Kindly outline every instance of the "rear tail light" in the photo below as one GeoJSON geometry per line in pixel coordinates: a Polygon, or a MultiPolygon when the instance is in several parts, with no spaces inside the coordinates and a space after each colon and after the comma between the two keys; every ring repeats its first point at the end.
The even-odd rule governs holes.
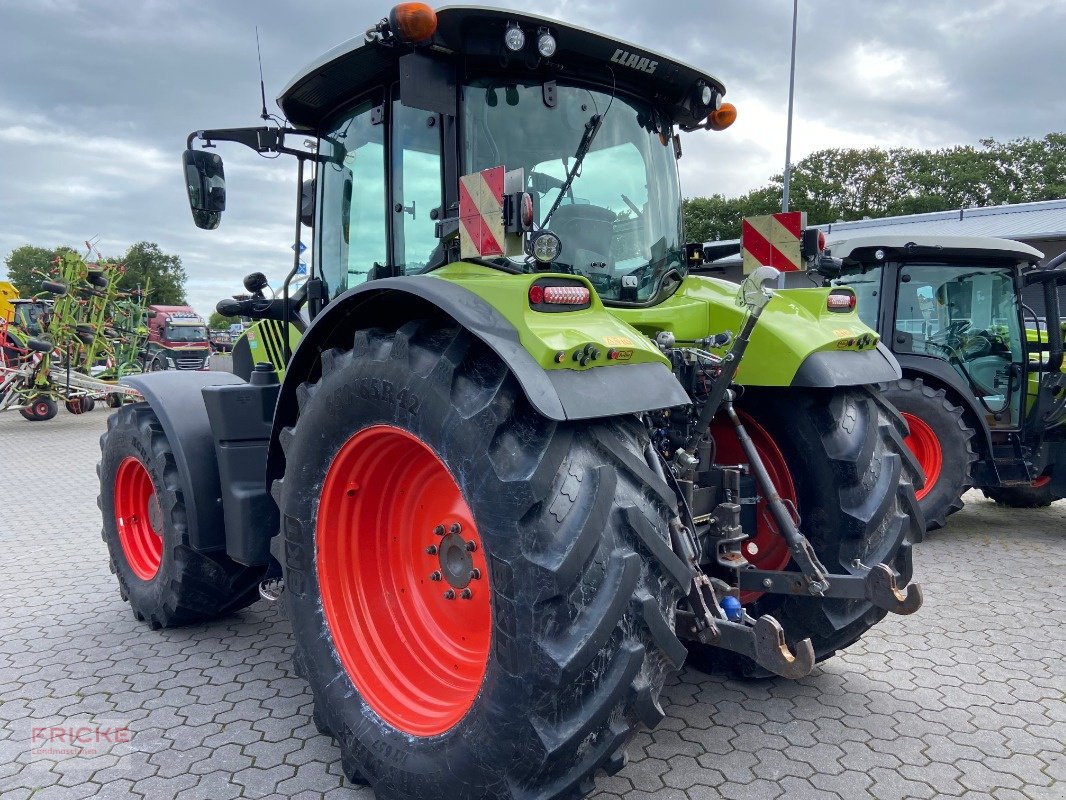
{"type": "Polygon", "coordinates": [[[588,287],[575,281],[570,283],[564,279],[542,279],[532,284],[529,289],[528,296],[530,306],[533,310],[542,311],[568,311],[585,309],[591,305],[591,293],[588,287]]]}
{"type": "Polygon", "coordinates": [[[849,291],[834,291],[829,294],[827,298],[827,309],[833,312],[844,313],[852,311],[856,308],[857,300],[856,295],[849,291]]]}

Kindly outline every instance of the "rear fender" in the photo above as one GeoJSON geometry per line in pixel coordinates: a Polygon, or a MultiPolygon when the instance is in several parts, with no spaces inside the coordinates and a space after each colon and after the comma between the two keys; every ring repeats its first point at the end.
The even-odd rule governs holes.
{"type": "MultiPolygon", "coordinates": [[[[543,368],[522,344],[517,329],[492,305],[459,283],[428,276],[409,276],[371,281],[350,289],[329,303],[308,328],[293,355],[279,395],[268,457],[268,481],[280,476],[284,472],[278,439],[281,429],[294,424],[297,417],[296,388],[302,383],[319,379],[321,352],[335,346],[350,347],[356,331],[379,326],[396,327],[404,321],[422,318],[451,318],[491,348],[513,373],[530,403],[545,417],[557,421],[614,416],[687,404],[690,398],[664,363],[650,362],[575,370],[543,368]]],[[[590,333],[583,340],[580,330],[567,329],[567,334],[583,341],[596,340],[590,333]]],[[[524,296],[527,290],[526,282],[514,281],[515,293],[524,296]]]]}

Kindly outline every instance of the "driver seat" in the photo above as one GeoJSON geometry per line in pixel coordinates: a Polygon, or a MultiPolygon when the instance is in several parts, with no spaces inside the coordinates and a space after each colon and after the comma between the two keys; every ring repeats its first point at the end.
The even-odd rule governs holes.
{"type": "Polygon", "coordinates": [[[559,261],[570,265],[578,272],[586,275],[591,271],[602,271],[610,266],[614,227],[617,215],[609,209],[588,204],[568,204],[559,205],[549,222],[549,229],[558,235],[562,243],[562,249],[559,261]],[[601,262],[607,266],[595,270],[590,267],[593,262],[601,262]]]}

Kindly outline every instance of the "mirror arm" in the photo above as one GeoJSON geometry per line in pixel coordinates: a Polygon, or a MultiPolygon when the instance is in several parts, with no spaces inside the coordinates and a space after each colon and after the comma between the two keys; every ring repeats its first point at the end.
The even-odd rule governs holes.
{"type": "Polygon", "coordinates": [[[205,142],[204,147],[213,147],[213,141],[226,141],[241,144],[260,153],[268,152],[292,155],[299,157],[309,157],[307,152],[285,147],[285,136],[289,134],[306,136],[308,132],[285,128],[263,127],[229,128],[193,131],[187,138],[187,148],[192,149],[194,140],[205,142]]]}

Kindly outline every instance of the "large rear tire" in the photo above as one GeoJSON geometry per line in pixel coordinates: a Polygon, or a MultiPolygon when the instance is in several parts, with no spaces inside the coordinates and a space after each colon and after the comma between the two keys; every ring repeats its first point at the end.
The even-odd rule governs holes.
{"type": "Polygon", "coordinates": [[[316,725],[336,738],[348,780],[372,785],[379,800],[577,799],[592,789],[595,770],[622,768],[627,740],[641,722],[652,727],[664,716],[657,699],[664,682],[686,656],[672,626],[686,571],[666,541],[670,491],[644,464],[645,429],[635,417],[567,424],[544,419],[527,402],[511,373],[486,346],[454,323],[410,322],[395,332],[378,329],[356,333],[353,349],[323,352],[321,379],[298,388],[299,422],[282,433],[286,476],[272,487],[282,512],[286,604],[296,640],[294,663],[313,689],[316,725]]]}
{"type": "MultiPolygon", "coordinates": [[[[801,518],[801,529],[830,573],[854,573],[854,559],[869,567],[883,562],[898,572],[900,585],[912,577],[912,543],[921,541],[925,526],[913,491],[920,469],[903,442],[904,426],[898,414],[873,392],[860,386],[832,390],[748,389],[737,405],[758,432],[753,438],[781,495],[794,501],[801,518]]],[[[790,645],[809,637],[819,662],[854,643],[887,614],[864,600],[834,600],[773,594],[745,593],[741,600],[752,617],[771,613],[782,625],[790,645]]],[[[770,540],[784,541],[766,528],[774,524],[760,508],[756,535],[741,547],[748,559],[763,569],[797,569],[786,551],[766,546],[770,540]],[[754,541],[764,545],[753,553],[748,547],[754,541]]],[[[728,671],[743,677],[762,677],[770,674],[749,659],[723,650],[692,643],[692,665],[707,671],[728,671]]],[[[727,435],[736,436],[730,429],[716,428],[720,463],[737,462],[727,435]]]]}
{"type": "Polygon", "coordinates": [[[102,488],[97,502],[103,517],[102,537],[109,550],[111,569],[118,579],[120,596],[130,604],[137,620],[147,622],[153,629],[173,627],[222,616],[248,606],[259,598],[258,585],[265,568],[243,566],[222,555],[200,553],[189,547],[184,494],[171,445],[157,417],[147,403],[126,405],[108,418],[108,428],[100,440],[102,455],[97,470],[102,488]]]}
{"type": "Polygon", "coordinates": [[[965,422],[963,409],[950,401],[943,389],[934,389],[919,378],[901,380],[889,386],[883,395],[901,413],[909,428],[905,442],[922,469],[925,484],[915,492],[929,531],[942,528],[948,516],[963,508],[962,495],[972,487],[972,465],[978,458],[973,446],[975,433],[965,422]]]}

